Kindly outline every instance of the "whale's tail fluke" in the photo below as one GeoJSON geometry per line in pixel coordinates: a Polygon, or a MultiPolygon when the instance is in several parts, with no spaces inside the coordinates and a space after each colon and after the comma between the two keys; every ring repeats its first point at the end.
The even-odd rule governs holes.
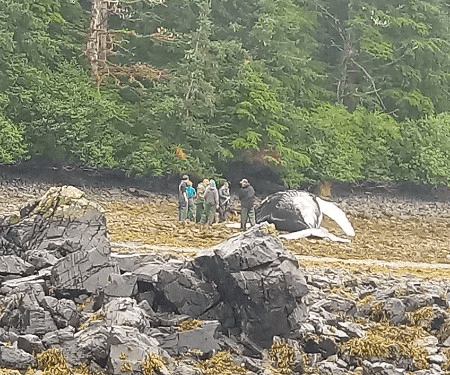
{"type": "Polygon", "coordinates": [[[346,235],[350,236],[354,236],[355,234],[354,228],[352,226],[345,213],[338,206],[331,202],[326,201],[318,197],[316,197],[319,207],[323,214],[327,216],[334,221],[339,225],[346,235]]]}

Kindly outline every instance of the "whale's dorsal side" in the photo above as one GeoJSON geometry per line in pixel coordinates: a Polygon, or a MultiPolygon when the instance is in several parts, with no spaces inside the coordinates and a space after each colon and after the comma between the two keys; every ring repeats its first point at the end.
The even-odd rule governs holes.
{"type": "MultiPolygon", "coordinates": [[[[256,222],[259,223],[266,221],[275,225],[278,230],[290,232],[295,232],[306,231],[303,233],[298,233],[295,235],[282,235],[286,238],[314,236],[318,233],[325,234],[319,231],[322,220],[324,215],[335,221],[347,235],[354,236],[355,232],[345,213],[336,204],[322,199],[306,191],[290,190],[273,193],[265,198],[256,209],[256,222]]],[[[332,233],[319,236],[334,240],[332,233]]]]}

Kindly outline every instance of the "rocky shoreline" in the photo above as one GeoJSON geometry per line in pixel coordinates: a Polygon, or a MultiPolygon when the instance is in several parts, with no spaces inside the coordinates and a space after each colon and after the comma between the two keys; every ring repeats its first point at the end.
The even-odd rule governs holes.
{"type": "MultiPolygon", "coordinates": [[[[244,234],[236,234],[216,247],[199,252],[195,256],[176,259],[150,254],[120,254],[112,252],[100,203],[120,199],[129,201],[172,198],[137,189],[98,188],[86,189],[86,194],[73,189],[69,196],[59,189],[47,190],[50,186],[19,181],[1,182],[1,193],[7,205],[19,214],[3,220],[0,234],[2,251],[0,277],[0,367],[28,373],[59,374],[221,374],[334,374],[433,375],[449,373],[450,345],[450,276],[437,279],[364,271],[302,264],[271,233],[271,228],[262,225],[244,234]],[[39,200],[18,210],[16,199],[31,201],[36,196],[39,200]]],[[[385,204],[384,216],[414,215],[422,220],[446,219],[448,203],[377,197],[356,194],[351,197],[336,197],[339,204],[359,215],[380,214],[380,205],[385,204]]]]}

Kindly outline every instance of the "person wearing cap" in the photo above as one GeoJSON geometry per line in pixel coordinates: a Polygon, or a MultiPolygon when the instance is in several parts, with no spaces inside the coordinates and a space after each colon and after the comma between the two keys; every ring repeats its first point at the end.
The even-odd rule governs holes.
{"type": "Polygon", "coordinates": [[[203,223],[212,224],[214,221],[216,211],[219,207],[219,197],[217,188],[214,180],[210,180],[209,185],[205,190],[204,195],[205,204],[204,211],[201,222],[203,223]]]}
{"type": "Polygon", "coordinates": [[[218,191],[219,197],[219,221],[222,222],[226,221],[226,219],[227,211],[230,205],[230,195],[229,182],[225,182],[219,189],[218,191]]]}
{"type": "Polygon", "coordinates": [[[202,222],[201,221],[204,210],[204,196],[205,190],[209,185],[209,179],[204,178],[197,186],[197,193],[195,201],[196,209],[196,214],[195,221],[198,223],[202,222]]]}
{"type": "Polygon", "coordinates": [[[195,219],[195,208],[194,199],[196,195],[196,191],[194,187],[191,185],[193,185],[192,181],[187,181],[186,194],[187,192],[188,200],[188,212],[187,216],[190,221],[194,221],[195,219]]]}
{"type": "Polygon", "coordinates": [[[178,203],[179,213],[178,217],[179,221],[185,221],[187,220],[188,212],[188,196],[186,191],[187,185],[188,180],[189,182],[189,178],[187,175],[183,175],[178,187],[178,203]]]}
{"type": "Polygon", "coordinates": [[[251,226],[254,226],[256,222],[255,219],[255,211],[254,204],[255,192],[253,188],[249,183],[247,179],[243,179],[239,182],[241,187],[239,193],[239,197],[241,204],[241,230],[246,231],[246,226],[248,220],[251,226]]]}

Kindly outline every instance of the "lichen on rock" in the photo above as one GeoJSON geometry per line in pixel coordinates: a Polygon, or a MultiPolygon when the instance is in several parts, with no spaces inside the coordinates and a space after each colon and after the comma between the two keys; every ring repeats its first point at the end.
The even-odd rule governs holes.
{"type": "Polygon", "coordinates": [[[34,211],[35,212],[41,214],[45,218],[52,218],[72,220],[80,218],[86,214],[91,210],[94,209],[104,213],[104,210],[98,204],[87,199],[85,193],[78,189],[72,186],[63,186],[61,187],[53,187],[48,190],[40,200],[34,211]]]}

